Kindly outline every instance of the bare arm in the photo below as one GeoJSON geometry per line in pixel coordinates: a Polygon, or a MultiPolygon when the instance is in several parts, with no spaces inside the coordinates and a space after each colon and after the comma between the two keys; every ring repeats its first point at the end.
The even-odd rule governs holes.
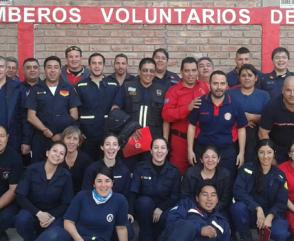
{"type": "Polygon", "coordinates": [[[65,218],[64,223],[64,228],[71,236],[74,240],[75,241],[84,241],[84,240],[80,235],[77,230],[76,227],[75,223],[69,220],[66,220],[65,218]]]}
{"type": "Polygon", "coordinates": [[[17,186],[16,184],[12,184],[14,185],[9,185],[9,189],[0,197],[0,209],[4,208],[5,207],[11,203],[15,198],[16,194],[15,196],[15,190],[17,186]]]}
{"type": "Polygon", "coordinates": [[[190,124],[188,125],[187,138],[188,154],[188,159],[190,164],[193,165],[197,162],[193,148],[194,146],[194,142],[196,126],[190,124]]]}
{"type": "Polygon", "coordinates": [[[166,138],[164,139],[168,141],[169,139],[170,127],[170,123],[165,121],[163,123],[163,137],[166,138]]]}
{"type": "Polygon", "coordinates": [[[119,241],[128,241],[128,234],[126,226],[116,226],[116,230],[118,238],[119,241]]]}
{"type": "Polygon", "coordinates": [[[245,144],[246,146],[246,131],[245,127],[243,127],[238,129],[238,140],[239,148],[239,152],[237,156],[236,164],[239,168],[240,167],[244,164],[245,144]]]}
{"type": "Polygon", "coordinates": [[[270,130],[267,130],[261,127],[259,127],[258,136],[260,140],[265,139],[269,139],[269,136],[270,130]]]}

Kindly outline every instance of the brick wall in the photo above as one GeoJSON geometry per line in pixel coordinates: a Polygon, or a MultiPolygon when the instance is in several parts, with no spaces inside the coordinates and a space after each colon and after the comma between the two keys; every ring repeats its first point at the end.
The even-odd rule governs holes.
{"type": "MultiPolygon", "coordinates": [[[[153,50],[159,47],[167,48],[170,53],[170,69],[178,73],[180,64],[182,58],[186,56],[194,56],[198,58],[202,56],[209,56],[215,61],[216,68],[228,71],[233,68],[235,52],[240,46],[246,46],[252,51],[253,57],[253,63],[260,69],[261,49],[261,28],[258,26],[203,26],[171,25],[77,25],[47,24],[49,25],[35,25],[35,55],[42,63],[45,57],[55,54],[64,60],[64,49],[70,45],[78,45],[84,50],[84,63],[87,64],[87,58],[92,52],[97,51],[103,53],[107,60],[105,72],[108,73],[112,72],[112,61],[114,56],[118,53],[124,52],[129,56],[130,73],[136,73],[137,69],[138,63],[142,57],[151,56],[153,50]]],[[[258,7],[263,6],[261,0],[223,0],[213,1],[211,0],[199,1],[93,1],[85,0],[87,1],[50,1],[50,5],[63,6],[67,5],[74,6],[152,6],[185,7],[258,7]]],[[[0,50],[5,57],[9,55],[16,56],[17,50],[17,33],[15,24],[0,24],[0,50]]],[[[294,27],[283,27],[281,33],[281,44],[286,47],[291,51],[294,49],[294,45],[290,39],[294,34],[294,27]]],[[[39,0],[33,1],[19,1],[15,0],[14,5],[49,5],[44,2],[39,0]]]]}

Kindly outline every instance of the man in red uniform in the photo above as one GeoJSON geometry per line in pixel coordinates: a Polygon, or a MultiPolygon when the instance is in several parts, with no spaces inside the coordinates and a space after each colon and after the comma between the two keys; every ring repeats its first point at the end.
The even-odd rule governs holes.
{"type": "Polygon", "coordinates": [[[164,137],[168,138],[170,132],[171,154],[170,161],[177,167],[182,175],[184,174],[189,165],[187,154],[187,140],[188,116],[192,110],[200,105],[199,97],[209,92],[208,85],[203,81],[197,80],[198,71],[197,68],[197,61],[192,57],[187,57],[182,60],[181,67],[181,74],[182,78],[180,82],[169,89],[165,96],[165,102],[162,113],[163,120],[168,123],[169,123],[170,131],[165,130],[164,137]]]}

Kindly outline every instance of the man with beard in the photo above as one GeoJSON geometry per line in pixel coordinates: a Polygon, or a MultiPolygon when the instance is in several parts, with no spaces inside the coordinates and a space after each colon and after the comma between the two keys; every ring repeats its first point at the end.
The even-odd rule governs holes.
{"type": "Polygon", "coordinates": [[[121,53],[121,54],[116,55],[114,61],[114,70],[115,72],[105,78],[106,81],[115,82],[121,86],[124,82],[130,81],[136,78],[134,76],[127,73],[128,63],[128,58],[125,54],[121,53]]]}
{"type": "Polygon", "coordinates": [[[36,84],[32,89],[28,97],[26,105],[28,109],[28,120],[35,128],[35,133],[32,142],[32,162],[36,162],[44,160],[45,152],[52,142],[55,141],[61,140],[61,133],[67,126],[75,124],[78,117],[78,111],[77,107],[80,105],[80,101],[74,89],[70,84],[66,83],[60,79],[61,69],[61,60],[56,56],[50,56],[45,59],[44,64],[45,76],[46,76],[45,80],[36,84]]]}
{"type": "Polygon", "coordinates": [[[246,136],[246,130],[245,128],[247,124],[246,116],[239,103],[233,101],[230,95],[226,91],[228,84],[225,73],[216,69],[210,76],[210,94],[201,97],[201,105],[199,109],[193,109],[189,117],[189,124],[187,133],[188,149],[188,158],[191,165],[194,165],[200,161],[200,154],[205,146],[210,145],[216,146],[220,151],[221,160],[220,161],[220,166],[227,168],[230,172],[233,179],[236,173],[236,166],[241,167],[244,162],[244,156],[246,136]],[[194,147],[194,143],[196,123],[200,130],[198,137],[196,138],[195,149],[194,147]],[[237,154],[235,143],[238,138],[239,153],[237,154]]]}
{"type": "Polygon", "coordinates": [[[76,87],[76,90],[80,98],[82,104],[79,108],[79,115],[80,127],[82,131],[86,138],[85,142],[82,148],[85,152],[89,154],[93,160],[97,160],[100,145],[104,135],[105,118],[108,114],[113,104],[114,97],[115,97],[119,89],[119,83],[111,81],[107,81],[102,77],[104,77],[103,72],[105,64],[105,59],[103,55],[99,53],[94,53],[89,57],[88,61],[90,72],[90,76],[87,78],[79,82],[76,87]]]}

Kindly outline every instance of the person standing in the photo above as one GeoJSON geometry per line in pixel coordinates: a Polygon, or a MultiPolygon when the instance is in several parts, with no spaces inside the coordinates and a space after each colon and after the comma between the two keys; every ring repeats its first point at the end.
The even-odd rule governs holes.
{"type": "Polygon", "coordinates": [[[187,135],[186,135],[188,127],[188,116],[194,108],[198,108],[200,103],[198,98],[203,95],[207,94],[209,91],[207,84],[203,81],[197,79],[197,62],[195,58],[191,57],[187,57],[182,60],[181,71],[182,78],[180,82],[169,89],[166,94],[162,114],[163,120],[168,123],[168,127],[163,136],[168,140],[170,135],[171,151],[171,156],[170,160],[178,169],[182,176],[190,165],[187,158],[187,135]]]}
{"type": "Polygon", "coordinates": [[[80,101],[73,87],[60,79],[61,67],[61,62],[59,58],[55,56],[50,56],[45,59],[44,63],[45,75],[46,77],[44,81],[39,83],[34,86],[29,95],[26,105],[28,109],[28,121],[35,127],[35,133],[32,142],[32,149],[33,153],[32,162],[37,162],[43,159],[45,152],[52,142],[53,141],[61,140],[61,133],[67,126],[75,124],[78,118],[78,111],[77,107],[80,105],[80,101]]]}

